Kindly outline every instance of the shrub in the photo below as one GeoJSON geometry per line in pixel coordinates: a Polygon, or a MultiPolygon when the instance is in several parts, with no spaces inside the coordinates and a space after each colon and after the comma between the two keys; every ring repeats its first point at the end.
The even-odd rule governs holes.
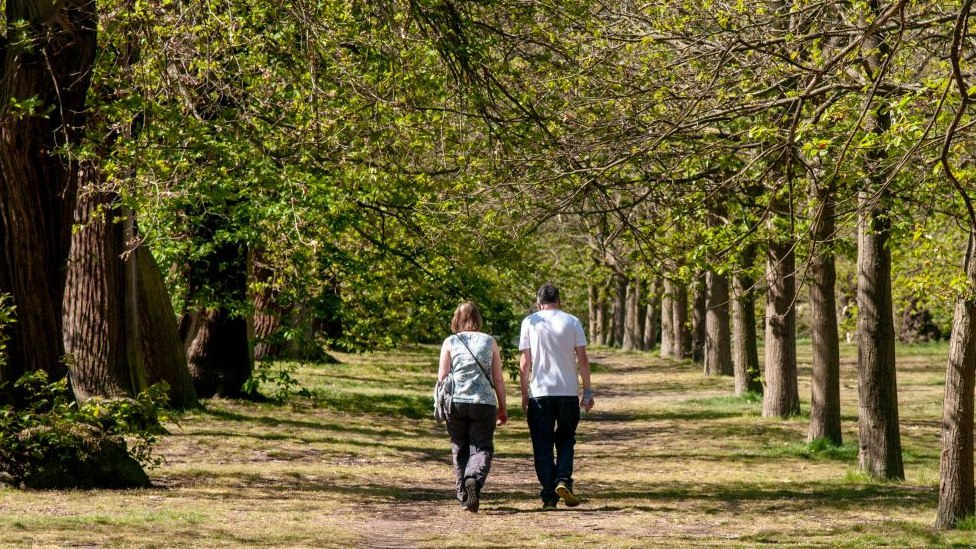
{"type": "Polygon", "coordinates": [[[7,483],[40,488],[102,487],[127,487],[148,486],[149,481],[143,467],[156,465],[159,461],[151,454],[159,433],[165,432],[160,424],[159,409],[166,403],[168,387],[159,383],[134,399],[92,399],[80,404],[73,399],[68,388],[67,379],[51,382],[44,371],[26,373],[13,386],[13,401],[18,404],[0,407],[0,471],[7,483]],[[131,449],[126,440],[132,441],[131,449]]]}

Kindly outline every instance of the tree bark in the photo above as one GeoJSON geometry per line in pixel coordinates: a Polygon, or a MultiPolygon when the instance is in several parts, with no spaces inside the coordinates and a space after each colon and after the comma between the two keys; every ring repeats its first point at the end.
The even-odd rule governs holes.
{"type": "Polygon", "coordinates": [[[596,328],[595,345],[606,345],[607,341],[607,303],[605,293],[600,287],[596,313],[597,314],[596,323],[596,328]]]}
{"type": "Polygon", "coordinates": [[[253,367],[252,358],[247,343],[247,327],[245,318],[233,318],[225,308],[198,310],[187,316],[182,323],[183,338],[186,345],[189,370],[199,397],[207,398],[215,396],[233,398],[246,396],[243,392],[243,384],[249,377],[253,367]]]}
{"type": "Polygon", "coordinates": [[[768,242],[767,259],[767,289],[765,345],[765,385],[762,417],[790,417],[800,413],[797,376],[795,322],[795,263],[792,239],[777,234],[775,215],[769,222],[771,235],[768,242]]]}
{"type": "Polygon", "coordinates": [[[895,336],[892,305],[890,239],[891,223],[888,210],[882,203],[883,197],[873,197],[863,190],[859,195],[860,219],[858,229],[858,330],[859,467],[873,476],[883,478],[904,478],[900,439],[895,361],[895,336]]]}
{"type": "Polygon", "coordinates": [[[633,277],[629,282],[627,288],[626,311],[625,318],[624,335],[622,343],[622,350],[629,351],[639,347],[640,338],[639,327],[639,316],[641,311],[639,306],[640,298],[640,288],[639,279],[633,277]]]}
{"type": "Polygon", "coordinates": [[[673,357],[674,339],[675,334],[673,325],[674,319],[673,302],[672,298],[674,291],[674,283],[665,277],[663,284],[663,292],[661,300],[661,339],[660,356],[664,358],[673,357]]]}
{"type": "Polygon", "coordinates": [[[833,253],[822,248],[834,237],[834,219],[833,188],[819,187],[814,182],[811,186],[812,199],[820,212],[815,212],[811,233],[815,244],[818,248],[810,259],[810,275],[809,294],[811,317],[812,363],[811,396],[811,418],[807,440],[811,442],[817,439],[822,439],[836,445],[842,444],[840,408],[840,370],[839,341],[835,295],[836,276],[833,253]]]}
{"type": "Polygon", "coordinates": [[[706,336],[707,296],[705,273],[700,272],[696,274],[693,288],[694,290],[694,296],[692,308],[692,330],[691,357],[694,363],[704,363],[705,357],[706,336]]]}
{"type": "Polygon", "coordinates": [[[728,278],[709,269],[706,273],[706,329],[704,367],[706,375],[734,375],[731,353],[731,342],[729,310],[729,297],[728,278]]]}
{"type": "Polygon", "coordinates": [[[673,320],[672,328],[674,332],[672,351],[672,357],[679,359],[685,359],[690,357],[691,353],[691,328],[688,317],[688,289],[686,285],[682,283],[674,284],[674,295],[672,300],[673,320]]]}
{"type": "Polygon", "coordinates": [[[660,305],[661,284],[660,279],[655,279],[649,290],[645,313],[646,317],[643,335],[643,349],[649,351],[653,350],[656,347],[658,324],[657,318],[660,305]]]}
{"type": "MultiPolygon", "coordinates": [[[[597,340],[599,331],[597,327],[598,319],[597,311],[599,307],[599,287],[592,283],[588,285],[588,314],[589,340],[594,344],[599,344],[597,340]]],[[[256,355],[256,360],[260,360],[256,355]]]]}
{"type": "Polygon", "coordinates": [[[735,295],[732,305],[733,341],[733,361],[735,396],[741,396],[749,392],[761,394],[763,389],[758,357],[756,328],[754,280],[748,271],[752,268],[756,254],[756,244],[748,244],[740,256],[740,272],[733,277],[735,295]]]}
{"type": "Polygon", "coordinates": [[[186,352],[177,327],[177,321],[163,276],[151,252],[146,248],[141,246],[135,250],[138,276],[139,319],[141,350],[149,385],[164,381],[170,386],[170,407],[177,409],[186,409],[198,407],[197,396],[188,367],[186,352]]]}
{"type": "Polygon", "coordinates": [[[637,293],[638,298],[635,304],[635,313],[637,323],[635,327],[634,348],[640,350],[645,350],[643,335],[645,331],[646,319],[645,311],[647,298],[646,293],[652,290],[645,279],[636,278],[636,282],[638,290],[637,293]]]}
{"type": "MultiPolygon", "coordinates": [[[[140,360],[131,361],[127,344],[127,326],[132,320],[126,309],[126,263],[135,259],[131,256],[124,262],[121,257],[125,250],[122,224],[114,221],[119,197],[114,193],[93,190],[82,196],[75,211],[75,230],[72,237],[63,306],[63,332],[66,360],[70,367],[71,385],[77,400],[82,401],[95,397],[132,397],[145,389],[145,374],[140,360]]],[[[91,180],[96,179],[94,166],[88,165],[80,169],[91,180]]]]}
{"type": "Polygon", "coordinates": [[[221,244],[213,254],[190,267],[190,293],[191,299],[206,286],[221,301],[216,305],[192,309],[179,320],[180,334],[186,348],[188,365],[198,396],[204,398],[215,396],[235,398],[247,396],[242,389],[253,369],[253,351],[250,346],[247,321],[242,315],[233,313],[232,304],[244,304],[247,295],[246,268],[247,261],[245,246],[231,242],[221,244]]]}
{"type": "Polygon", "coordinates": [[[612,340],[613,346],[622,348],[625,330],[625,322],[628,282],[626,276],[620,272],[614,272],[614,278],[616,291],[615,293],[613,309],[613,321],[612,340]]]}
{"type": "MultiPolygon", "coordinates": [[[[974,378],[976,374],[976,301],[971,290],[956,300],[946,375],[941,439],[939,504],[936,519],[936,527],[945,529],[955,527],[958,520],[976,514],[976,500],[974,496],[974,378]]],[[[965,272],[971,288],[976,288],[976,232],[971,228],[965,264],[965,272]]]]}
{"type": "Polygon", "coordinates": [[[288,309],[280,304],[276,298],[274,286],[274,276],[272,271],[265,266],[262,254],[256,251],[251,251],[248,255],[248,269],[252,287],[256,287],[251,296],[251,301],[253,305],[252,324],[252,332],[254,360],[258,361],[280,357],[287,346],[281,332],[287,321],[288,309]]]}
{"type": "MultiPolygon", "coordinates": [[[[865,151],[865,169],[867,176],[858,198],[859,217],[858,232],[858,331],[859,467],[875,477],[894,479],[904,478],[900,439],[895,361],[895,343],[891,283],[891,221],[888,207],[889,193],[883,166],[885,150],[879,146],[865,151]]],[[[890,52],[889,46],[882,36],[870,35],[863,41],[865,75],[873,80],[882,78],[883,67],[890,52]]],[[[882,136],[891,128],[891,116],[886,106],[879,104],[870,109],[864,119],[865,131],[882,136]]],[[[881,13],[878,0],[871,0],[868,5],[875,15],[881,13]]]]}
{"type": "Polygon", "coordinates": [[[0,45],[0,216],[0,293],[12,294],[16,323],[6,328],[9,337],[5,365],[0,368],[0,384],[11,383],[26,371],[43,370],[56,380],[68,372],[60,360],[64,352],[62,328],[62,304],[77,185],[78,162],[57,154],[61,147],[79,141],[85,124],[84,103],[89,86],[96,45],[97,12],[94,2],[53,3],[40,0],[6,0],[6,22],[25,21],[21,43],[31,47],[0,45]],[[25,113],[14,104],[34,99],[40,106],[35,113],[25,113]]]}

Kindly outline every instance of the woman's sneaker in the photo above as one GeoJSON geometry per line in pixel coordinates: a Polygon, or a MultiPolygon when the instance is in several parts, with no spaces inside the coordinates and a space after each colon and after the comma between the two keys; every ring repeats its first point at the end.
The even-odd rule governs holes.
{"type": "Polygon", "coordinates": [[[463,504],[464,508],[470,512],[477,513],[480,505],[479,498],[478,488],[476,479],[472,478],[467,478],[464,482],[464,487],[467,496],[463,504]]]}
{"type": "Polygon", "coordinates": [[[581,504],[581,499],[576,496],[565,481],[559,481],[555,490],[556,494],[562,499],[567,507],[575,507],[581,504]]]}

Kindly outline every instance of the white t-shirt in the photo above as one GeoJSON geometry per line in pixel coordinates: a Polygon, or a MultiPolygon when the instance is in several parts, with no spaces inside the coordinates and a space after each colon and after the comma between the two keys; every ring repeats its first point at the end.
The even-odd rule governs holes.
{"type": "Polygon", "coordinates": [[[575,348],[587,345],[582,325],[577,317],[556,309],[539,311],[525,318],[521,326],[519,350],[531,349],[532,371],[530,385],[530,397],[552,396],[578,396],[578,383],[575,348]]]}

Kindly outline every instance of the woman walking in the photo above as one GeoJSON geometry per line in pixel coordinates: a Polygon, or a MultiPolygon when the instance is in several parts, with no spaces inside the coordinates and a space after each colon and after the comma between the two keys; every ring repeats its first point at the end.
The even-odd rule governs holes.
{"type": "Polygon", "coordinates": [[[483,324],[482,316],[474,303],[468,301],[460,304],[455,311],[451,325],[454,334],[444,340],[440,356],[438,380],[443,380],[449,375],[453,376],[454,386],[453,400],[446,424],[451,439],[453,459],[456,477],[457,496],[463,509],[476,513],[479,508],[480,493],[490,469],[493,453],[493,436],[496,425],[502,425],[508,420],[499,348],[492,337],[480,331],[483,324]]]}

